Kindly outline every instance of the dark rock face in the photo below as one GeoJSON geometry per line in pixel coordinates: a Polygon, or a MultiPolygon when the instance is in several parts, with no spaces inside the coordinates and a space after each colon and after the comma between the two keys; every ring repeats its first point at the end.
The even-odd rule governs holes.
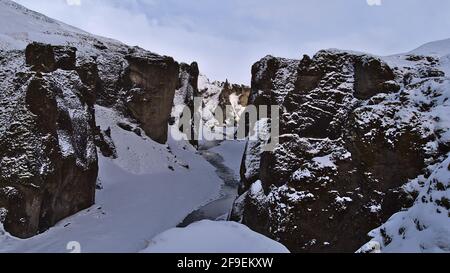
{"type": "Polygon", "coordinates": [[[34,43],[28,45],[25,52],[26,56],[26,63],[31,66],[34,71],[43,72],[51,72],[57,69],[70,70],[74,70],[76,65],[76,53],[77,49],[73,47],[63,46],[54,46],[46,44],[38,43],[34,42],[34,43]]]}
{"type": "MultiPolygon", "coordinates": [[[[175,92],[175,97],[173,103],[172,115],[174,116],[174,125],[180,119],[182,114],[182,109],[179,107],[188,107],[192,115],[190,125],[190,134],[191,139],[190,142],[194,147],[198,146],[198,142],[197,138],[199,131],[200,124],[195,124],[194,114],[198,114],[202,105],[195,106],[194,99],[201,96],[198,88],[199,70],[198,64],[194,62],[189,65],[185,63],[181,63],[179,69],[179,75],[178,84],[177,88],[175,92]]],[[[180,128],[180,131],[185,131],[182,124],[179,124],[180,128]]]]}
{"type": "Polygon", "coordinates": [[[96,129],[95,143],[104,157],[116,159],[117,157],[117,153],[115,145],[111,137],[111,128],[107,128],[109,129],[102,131],[99,126],[96,129]]]}
{"type": "Polygon", "coordinates": [[[174,100],[174,104],[185,105],[191,110],[191,113],[194,113],[200,109],[194,109],[194,98],[199,97],[200,93],[198,87],[199,70],[198,65],[195,61],[189,65],[185,63],[181,63],[179,67],[179,74],[178,83],[174,100]]]}
{"type": "Polygon", "coordinates": [[[164,143],[167,141],[168,125],[174,97],[178,81],[179,65],[172,58],[159,56],[154,54],[132,54],[127,56],[129,65],[124,77],[124,86],[129,88],[125,93],[126,98],[125,105],[132,115],[141,125],[146,134],[154,140],[160,143],[164,143]]]}
{"type": "Polygon", "coordinates": [[[375,58],[368,58],[363,56],[355,58],[354,64],[355,82],[355,97],[359,99],[367,99],[381,92],[398,91],[401,87],[396,88],[392,86],[393,84],[389,84],[389,81],[394,81],[395,77],[394,73],[389,66],[379,60],[375,58]]]}
{"type": "Polygon", "coordinates": [[[429,172],[424,167],[439,161],[445,149],[435,148],[443,145],[440,137],[446,132],[430,129],[434,126],[428,124],[436,118],[433,109],[438,106],[446,83],[439,73],[431,73],[432,77],[423,77],[423,70],[430,71],[437,69],[434,64],[424,59],[407,67],[394,67],[382,60],[371,56],[338,51],[320,51],[312,59],[306,56],[300,61],[277,58],[269,56],[254,65],[253,70],[251,104],[279,104],[283,108],[280,127],[280,142],[272,152],[260,152],[261,143],[253,140],[248,143],[241,170],[242,182],[241,196],[236,203],[233,218],[260,232],[280,241],[294,252],[354,252],[368,240],[367,233],[382,224],[393,214],[412,205],[417,192],[406,190],[405,183],[429,172]],[[422,101],[416,99],[424,94],[422,101]]]}
{"type": "Polygon", "coordinates": [[[77,66],[76,70],[81,80],[86,86],[88,89],[88,93],[86,97],[88,103],[93,104],[97,101],[97,95],[102,93],[103,89],[103,83],[100,78],[97,64],[94,58],[87,60],[81,60],[77,66]]]}
{"type": "MultiPolygon", "coordinates": [[[[90,206],[94,203],[96,181],[98,169],[96,148],[94,142],[95,120],[93,106],[85,100],[87,89],[75,71],[56,70],[43,75],[38,72],[27,71],[20,59],[22,52],[16,53],[8,52],[5,67],[10,68],[1,72],[4,77],[1,84],[2,93],[0,99],[2,107],[1,118],[0,156],[0,206],[7,211],[4,221],[4,225],[7,231],[16,236],[26,238],[46,230],[60,220],[90,206]]],[[[43,52],[39,53],[37,48],[32,49],[36,56],[43,56],[50,53],[48,46],[42,46],[43,52]]],[[[35,59],[33,67],[45,67],[35,59]]]]}
{"type": "Polygon", "coordinates": [[[181,63],[179,69],[180,67],[179,74],[179,80],[178,84],[177,89],[178,90],[185,88],[187,89],[184,95],[185,99],[184,99],[186,104],[192,104],[193,98],[200,95],[198,88],[198,80],[200,72],[198,65],[195,61],[189,65],[185,63],[181,63]]]}

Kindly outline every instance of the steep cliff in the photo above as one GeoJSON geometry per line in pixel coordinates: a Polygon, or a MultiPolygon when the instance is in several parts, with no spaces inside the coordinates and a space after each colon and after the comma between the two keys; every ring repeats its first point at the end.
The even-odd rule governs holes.
{"type": "Polygon", "coordinates": [[[94,141],[95,122],[93,105],[89,100],[89,90],[81,81],[76,71],[65,68],[75,68],[75,59],[71,58],[64,64],[56,62],[50,57],[55,51],[73,53],[73,48],[43,46],[44,50],[40,51],[35,43],[27,48],[26,64],[24,51],[1,52],[0,73],[1,83],[0,148],[0,205],[4,210],[4,227],[11,233],[22,238],[32,236],[47,229],[61,219],[92,205],[94,201],[97,175],[97,153],[94,141]],[[47,73],[40,73],[43,69],[47,73]]]}
{"type": "Polygon", "coordinates": [[[291,60],[267,56],[253,66],[252,91],[250,103],[256,105],[267,105],[276,104],[282,107],[279,143],[272,152],[261,152],[260,147],[263,143],[256,141],[249,142],[242,166],[242,195],[236,202],[233,217],[255,230],[278,240],[296,252],[324,252],[337,251],[354,252],[369,239],[366,233],[382,224],[393,214],[412,205],[420,189],[437,164],[443,161],[450,147],[449,128],[449,80],[443,71],[439,58],[411,54],[382,58],[360,53],[335,50],[319,51],[313,58],[306,56],[301,60],[291,60]]]}
{"type": "Polygon", "coordinates": [[[24,238],[32,236],[47,229],[63,218],[89,207],[94,203],[98,169],[96,145],[105,157],[117,158],[110,128],[101,129],[96,126],[94,106],[99,105],[113,109],[134,123],[136,133],[142,134],[138,126],[152,139],[160,143],[167,142],[167,131],[175,90],[178,84],[179,64],[170,57],[161,56],[136,47],[130,47],[116,41],[92,35],[29,10],[11,1],[1,0],[0,52],[0,207],[5,229],[13,235],[24,238]],[[12,23],[16,26],[8,28],[12,23]]]}
{"type": "Polygon", "coordinates": [[[194,115],[199,112],[202,105],[195,105],[195,97],[201,97],[198,88],[199,69],[197,63],[195,62],[189,65],[184,63],[180,64],[178,84],[175,94],[171,116],[171,123],[179,127],[180,131],[184,131],[189,138],[191,145],[198,146],[198,136],[200,124],[195,123],[194,115]],[[189,109],[191,115],[189,120],[189,124],[181,124],[180,121],[184,114],[185,106],[189,109]],[[188,126],[190,130],[185,130],[184,126],[188,126]]]}
{"type": "Polygon", "coordinates": [[[128,62],[128,66],[125,71],[123,76],[124,98],[124,104],[126,108],[131,114],[140,124],[145,133],[154,140],[160,143],[166,143],[168,135],[168,125],[176,88],[178,83],[179,64],[169,57],[164,57],[137,49],[132,49],[129,55],[124,56],[128,62]]]}

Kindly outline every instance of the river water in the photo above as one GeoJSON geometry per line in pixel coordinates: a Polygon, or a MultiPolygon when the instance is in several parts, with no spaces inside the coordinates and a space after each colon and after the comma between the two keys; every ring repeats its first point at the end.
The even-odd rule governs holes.
{"type": "Polygon", "coordinates": [[[222,179],[224,183],[221,190],[221,197],[201,207],[190,214],[177,226],[180,227],[185,227],[195,222],[203,220],[226,220],[232,208],[234,202],[238,196],[238,189],[239,183],[236,172],[224,164],[224,159],[221,155],[210,150],[220,144],[220,142],[209,142],[199,147],[199,154],[213,166],[216,168],[217,175],[222,179]]]}

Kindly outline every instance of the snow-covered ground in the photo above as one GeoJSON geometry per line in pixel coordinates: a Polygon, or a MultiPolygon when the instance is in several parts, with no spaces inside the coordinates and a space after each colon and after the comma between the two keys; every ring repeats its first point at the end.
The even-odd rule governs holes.
{"type": "Polygon", "coordinates": [[[117,149],[118,159],[114,160],[100,157],[100,169],[99,180],[103,188],[97,191],[96,205],[60,222],[57,226],[42,234],[27,240],[20,240],[6,235],[0,236],[0,252],[67,252],[67,243],[71,241],[80,242],[82,252],[137,252],[145,248],[151,238],[167,229],[173,228],[185,218],[190,212],[219,197],[222,182],[215,172],[213,167],[184,142],[176,142],[169,140],[169,145],[160,145],[145,137],[140,137],[133,133],[121,129],[115,124],[123,119],[114,111],[101,107],[96,107],[97,122],[104,129],[111,128],[113,139],[117,149]]]}
{"type": "Polygon", "coordinates": [[[150,241],[148,247],[142,253],[289,253],[288,249],[279,243],[252,231],[246,226],[233,222],[205,221],[195,223],[186,228],[181,229],[177,228],[169,230],[157,236],[150,241]]]}
{"type": "Polygon", "coordinates": [[[217,146],[210,149],[210,151],[221,155],[224,160],[224,164],[229,168],[235,172],[239,180],[239,176],[242,159],[244,153],[246,142],[244,141],[224,141],[217,146]]]}
{"type": "Polygon", "coordinates": [[[416,49],[408,53],[411,53],[409,54],[424,55],[429,55],[441,57],[448,55],[450,55],[450,39],[443,39],[445,40],[435,41],[431,42],[423,45],[416,49]]]}

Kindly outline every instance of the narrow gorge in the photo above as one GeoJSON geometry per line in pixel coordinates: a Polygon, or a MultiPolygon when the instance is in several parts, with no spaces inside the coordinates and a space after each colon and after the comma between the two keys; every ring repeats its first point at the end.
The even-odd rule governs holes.
{"type": "Polygon", "coordinates": [[[202,62],[183,63],[136,46],[132,47],[114,40],[93,35],[30,10],[12,1],[0,0],[0,20],[13,22],[18,28],[11,32],[7,24],[0,25],[0,252],[67,252],[69,242],[79,243],[84,252],[104,252],[225,251],[216,246],[235,244],[237,252],[349,253],[396,252],[450,252],[450,40],[432,42],[410,52],[389,56],[380,56],[346,50],[328,49],[296,59],[266,56],[251,66],[251,86],[224,81],[213,81],[202,73],[202,62]],[[267,109],[278,105],[280,116],[258,114],[254,129],[249,119],[249,109],[267,109]],[[253,133],[269,134],[278,124],[281,132],[269,139],[253,138],[253,133]],[[273,150],[263,150],[269,141],[277,143],[273,150]],[[246,127],[245,138],[239,139],[237,131],[246,127]],[[181,245],[185,240],[194,243],[181,245]]]}

